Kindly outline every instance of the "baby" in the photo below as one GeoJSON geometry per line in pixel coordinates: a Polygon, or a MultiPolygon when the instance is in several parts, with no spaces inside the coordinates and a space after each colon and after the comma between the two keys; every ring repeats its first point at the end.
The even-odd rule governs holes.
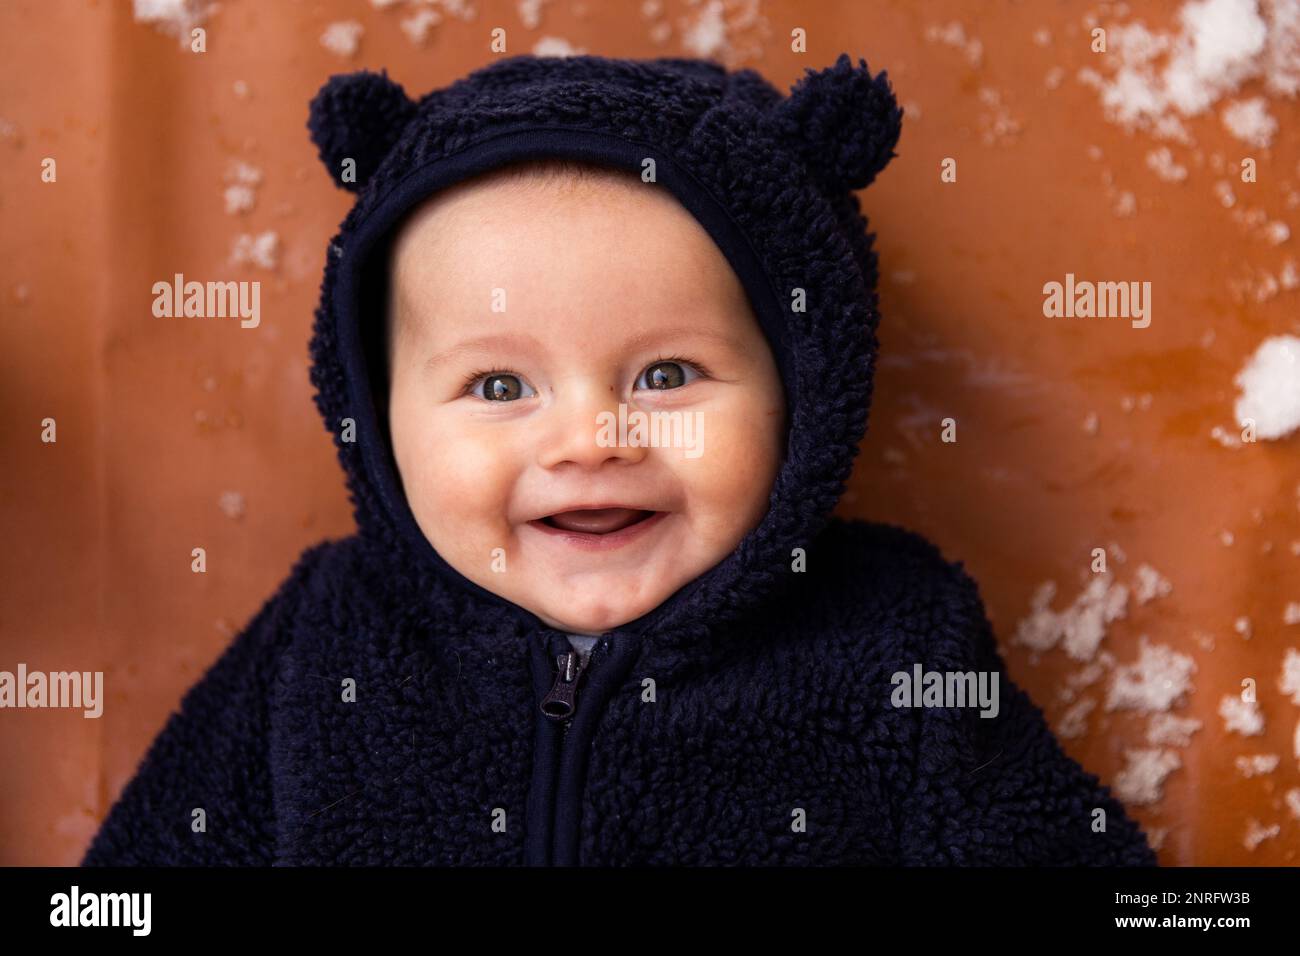
{"type": "Polygon", "coordinates": [[[784,404],[779,373],[737,277],[704,229],[675,199],[629,172],[553,162],[510,167],[457,185],[426,202],[400,231],[392,261],[388,363],[392,371],[388,421],[406,499],[431,546],[462,575],[571,635],[598,635],[639,618],[733,552],[766,511],[782,450],[784,404]],[[691,458],[683,448],[598,443],[599,415],[666,413],[704,423],[699,456],[691,458]],[[500,289],[499,311],[491,308],[493,290],[500,289]],[[500,562],[483,560],[501,548],[500,562]]]}
{"type": "Polygon", "coordinates": [[[509,57],[415,101],[383,74],[334,76],[312,103],[310,130],[331,175],[359,198],[330,249],[312,343],[315,397],[349,480],[358,532],[308,548],[282,586],[181,703],[105,821],[83,861],[91,865],[1155,864],[1144,834],[1104,787],[1062,751],[1033,703],[1008,678],[974,581],[921,536],[893,525],[832,516],[865,430],[876,350],[876,258],[856,196],[892,158],[902,118],[886,79],[843,57],[782,95],[756,73],[695,60],[509,57]]]}

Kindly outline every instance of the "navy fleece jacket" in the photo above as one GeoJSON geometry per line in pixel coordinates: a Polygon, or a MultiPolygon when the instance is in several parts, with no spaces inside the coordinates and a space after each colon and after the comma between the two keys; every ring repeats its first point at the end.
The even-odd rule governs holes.
{"type": "Polygon", "coordinates": [[[918,534],[889,524],[832,517],[865,431],[877,345],[876,255],[854,191],[868,185],[894,154],[902,117],[888,84],[842,55],[833,67],[807,73],[785,97],[751,69],[732,72],[705,60],[508,57],[415,101],[383,74],[333,76],[311,105],[310,131],[336,183],[359,194],[329,250],[311,346],[316,403],[336,444],[355,508],[357,533],[315,545],[171,716],[89,847],[84,864],[316,865],[943,864],[1153,865],[1143,832],[1099,781],[1064,753],[1037,708],[1008,677],[973,579],[918,534]],[[548,155],[646,170],[700,220],[738,273],[777,361],[790,410],[787,443],[766,516],[733,553],[643,617],[600,636],[583,669],[564,633],[458,574],[428,545],[403,497],[386,435],[382,370],[383,265],[396,223],[431,192],[502,163],[548,155]],[[995,673],[1001,683],[996,717],[973,706],[898,707],[894,674],[923,671],[995,673]],[[542,711],[558,682],[574,706],[542,711]]]}

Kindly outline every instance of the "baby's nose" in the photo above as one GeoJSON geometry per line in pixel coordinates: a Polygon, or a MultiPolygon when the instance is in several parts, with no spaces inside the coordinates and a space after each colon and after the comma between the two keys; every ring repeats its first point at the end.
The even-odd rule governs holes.
{"type": "Polygon", "coordinates": [[[543,411],[545,421],[538,424],[539,462],[543,467],[552,468],[566,461],[590,468],[597,467],[612,458],[634,463],[644,458],[647,449],[628,440],[630,427],[627,423],[632,411],[611,387],[590,384],[580,385],[568,383],[564,389],[565,394],[543,411]]]}

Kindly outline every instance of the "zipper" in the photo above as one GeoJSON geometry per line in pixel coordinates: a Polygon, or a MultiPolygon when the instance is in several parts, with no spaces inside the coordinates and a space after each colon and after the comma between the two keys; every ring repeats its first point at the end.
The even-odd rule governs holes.
{"type": "Polygon", "coordinates": [[[556,679],[551,689],[540,703],[541,712],[550,719],[562,722],[564,736],[567,737],[577,706],[578,685],[589,664],[591,654],[597,649],[593,646],[585,661],[574,648],[556,657],[556,679]]]}
{"type": "MultiPolygon", "coordinates": [[[[559,745],[558,766],[563,768],[566,762],[564,755],[569,748],[568,737],[577,712],[580,683],[589,669],[592,658],[598,648],[593,644],[585,659],[572,647],[554,657],[555,669],[555,678],[550,690],[541,701],[539,707],[545,717],[561,726],[559,745]]],[[[555,811],[553,807],[551,821],[546,830],[546,839],[549,844],[554,837],[556,822],[555,811]]],[[[553,851],[548,848],[547,852],[548,858],[553,851]]]]}
{"type": "MultiPolygon", "coordinates": [[[[585,754],[580,753],[580,741],[568,740],[582,701],[591,693],[598,698],[584,703],[588,710],[597,705],[603,705],[612,689],[611,682],[616,682],[630,664],[635,645],[610,639],[609,635],[604,635],[591,647],[585,659],[572,646],[559,653],[547,654],[553,674],[551,686],[537,706],[544,717],[559,727],[550,759],[554,769],[541,771],[534,778],[531,796],[540,807],[550,806],[531,821],[530,836],[525,848],[526,858],[542,865],[575,865],[585,764],[585,754]]],[[[589,727],[583,734],[595,732],[589,727]]]]}

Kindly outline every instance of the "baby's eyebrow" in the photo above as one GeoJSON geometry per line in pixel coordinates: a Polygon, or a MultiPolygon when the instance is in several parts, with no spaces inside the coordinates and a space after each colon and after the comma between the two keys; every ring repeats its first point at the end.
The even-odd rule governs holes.
{"type": "Polygon", "coordinates": [[[512,349],[520,351],[528,349],[542,349],[541,343],[534,337],[525,333],[496,333],[476,337],[465,341],[434,355],[428,359],[425,367],[431,369],[462,354],[469,352],[478,352],[482,353],[512,349]]]}
{"type": "MultiPolygon", "coordinates": [[[[534,337],[526,333],[497,333],[474,337],[429,357],[425,367],[431,369],[460,355],[470,352],[486,353],[496,351],[512,350],[521,351],[529,349],[545,351],[544,346],[534,337]]],[[[620,342],[622,349],[639,349],[655,344],[671,346],[685,339],[708,339],[738,352],[744,351],[742,344],[732,336],[724,332],[702,327],[676,327],[664,329],[647,329],[629,336],[620,342]]]]}
{"type": "Polygon", "coordinates": [[[736,338],[722,331],[697,326],[695,327],[679,327],[663,329],[650,329],[634,334],[623,340],[623,347],[628,348],[642,348],[654,344],[671,345],[683,339],[693,339],[700,338],[712,341],[738,352],[743,351],[743,346],[736,338]]]}

